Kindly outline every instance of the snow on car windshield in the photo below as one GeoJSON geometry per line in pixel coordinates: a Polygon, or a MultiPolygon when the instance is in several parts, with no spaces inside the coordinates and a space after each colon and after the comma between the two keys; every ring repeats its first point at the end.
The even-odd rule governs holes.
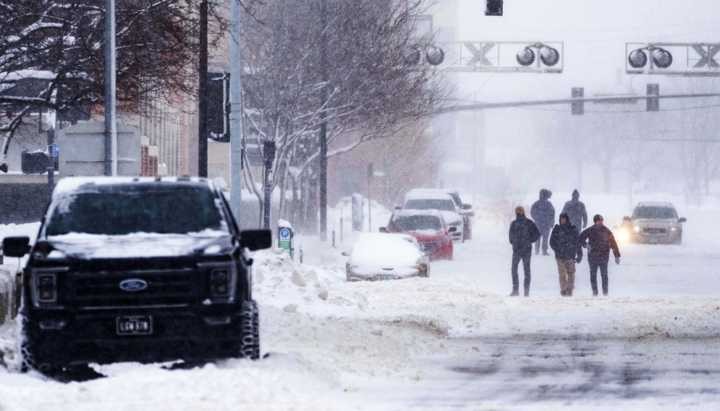
{"type": "Polygon", "coordinates": [[[411,216],[397,216],[392,220],[392,224],[400,230],[403,231],[410,231],[431,230],[436,231],[441,229],[441,223],[438,217],[427,215],[413,215],[411,216]]]}
{"type": "Polygon", "coordinates": [[[447,199],[409,199],[405,204],[404,208],[408,209],[425,210],[436,210],[451,211],[455,211],[455,207],[453,201],[449,198],[447,199]]]}
{"type": "Polygon", "coordinates": [[[635,209],[633,214],[633,218],[640,219],[673,219],[678,217],[674,209],[667,207],[639,207],[635,209]]]}
{"type": "Polygon", "coordinates": [[[71,233],[102,234],[107,235],[123,235],[137,233],[182,234],[200,232],[207,230],[226,230],[219,211],[210,192],[206,189],[195,187],[139,188],[118,187],[114,188],[110,186],[99,190],[68,194],[62,197],[54,204],[46,231],[46,236],[56,236],[71,233]]]}

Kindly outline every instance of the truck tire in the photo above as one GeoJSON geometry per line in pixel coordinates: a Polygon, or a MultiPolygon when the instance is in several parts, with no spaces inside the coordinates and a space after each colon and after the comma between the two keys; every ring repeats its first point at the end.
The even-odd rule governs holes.
{"type": "Polygon", "coordinates": [[[38,362],[38,361],[35,351],[35,345],[34,336],[28,330],[27,319],[23,316],[21,322],[22,329],[21,330],[20,352],[21,358],[21,372],[27,372],[34,370],[39,372],[47,376],[54,377],[58,375],[62,372],[62,367],[53,363],[45,362],[38,362]]]}
{"type": "Polygon", "coordinates": [[[244,302],[241,315],[240,325],[242,333],[240,352],[241,357],[256,360],[260,358],[259,313],[256,301],[250,301],[244,302]]]}

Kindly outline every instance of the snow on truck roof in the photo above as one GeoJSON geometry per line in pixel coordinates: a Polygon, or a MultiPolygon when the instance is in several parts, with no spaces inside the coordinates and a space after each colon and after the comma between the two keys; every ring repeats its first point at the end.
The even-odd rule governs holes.
{"type": "Polygon", "coordinates": [[[53,195],[75,192],[85,188],[104,186],[122,185],[145,184],[157,183],[158,184],[178,183],[194,185],[202,185],[207,186],[212,183],[208,180],[203,178],[193,177],[117,177],[92,176],[94,177],[66,177],[59,180],[53,192],[53,195]]]}
{"type": "Polygon", "coordinates": [[[407,192],[405,196],[405,200],[412,199],[448,199],[452,201],[451,192],[446,190],[440,189],[414,189],[407,192]]]}
{"type": "Polygon", "coordinates": [[[671,208],[675,208],[673,204],[669,202],[653,201],[642,201],[644,202],[639,202],[636,207],[654,207],[671,208]]]}

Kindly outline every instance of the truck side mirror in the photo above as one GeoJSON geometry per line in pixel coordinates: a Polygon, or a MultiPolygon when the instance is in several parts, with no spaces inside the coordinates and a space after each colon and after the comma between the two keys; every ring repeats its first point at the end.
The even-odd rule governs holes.
{"type": "Polygon", "coordinates": [[[272,247],[272,234],[270,230],[245,230],[240,233],[240,243],[241,247],[249,249],[251,251],[255,251],[265,249],[272,247]]]}
{"type": "Polygon", "coordinates": [[[684,217],[682,217],[678,219],[678,222],[681,223],[686,223],[687,221],[688,220],[684,217]]]}
{"type": "Polygon", "coordinates": [[[464,210],[472,210],[472,205],[470,204],[462,204],[462,207],[460,207],[464,210]]]}
{"type": "Polygon", "coordinates": [[[458,227],[453,226],[451,227],[449,227],[448,230],[449,233],[454,233],[458,231],[457,228],[458,227]]]}
{"type": "Polygon", "coordinates": [[[380,227],[379,230],[379,232],[383,233],[387,233],[389,232],[387,228],[388,227],[380,227]]]}
{"type": "Polygon", "coordinates": [[[31,248],[30,245],[30,241],[29,237],[7,237],[3,239],[2,247],[4,256],[15,257],[22,257],[29,253],[31,248]]]}

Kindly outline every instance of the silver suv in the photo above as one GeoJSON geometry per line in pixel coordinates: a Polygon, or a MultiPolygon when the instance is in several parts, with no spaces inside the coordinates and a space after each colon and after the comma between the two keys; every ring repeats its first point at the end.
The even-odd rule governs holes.
{"type": "Polygon", "coordinates": [[[631,217],[627,217],[624,219],[632,225],[632,242],[645,243],[681,244],[684,229],[682,224],[686,222],[686,218],[680,218],[673,204],[666,202],[641,202],[635,208],[631,217]]]}

